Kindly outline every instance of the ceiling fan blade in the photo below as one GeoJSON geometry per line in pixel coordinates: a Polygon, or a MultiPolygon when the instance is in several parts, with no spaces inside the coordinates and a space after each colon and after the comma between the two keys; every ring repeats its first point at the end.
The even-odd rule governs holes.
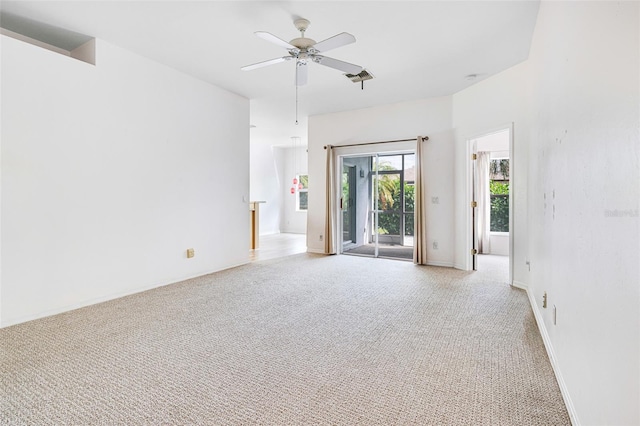
{"type": "Polygon", "coordinates": [[[270,33],[261,31],[257,31],[259,32],[255,32],[255,35],[267,41],[268,41],[285,48],[289,50],[290,49],[296,49],[296,47],[274,35],[270,33]]]}
{"type": "Polygon", "coordinates": [[[356,74],[360,73],[363,69],[363,67],[350,63],[319,55],[314,55],[313,58],[314,62],[351,74],[356,74]]]}
{"type": "Polygon", "coordinates": [[[295,82],[296,86],[303,86],[307,84],[307,79],[308,73],[307,64],[303,62],[298,62],[296,65],[296,78],[295,82]]]}
{"type": "Polygon", "coordinates": [[[286,57],[276,58],[269,60],[249,65],[242,67],[241,70],[246,71],[247,71],[267,66],[274,64],[280,63],[291,59],[292,57],[288,56],[286,57]]]}
{"type": "Polygon", "coordinates": [[[354,36],[348,33],[344,32],[319,42],[312,46],[315,49],[319,52],[324,52],[349,44],[354,43],[356,40],[354,36]]]}

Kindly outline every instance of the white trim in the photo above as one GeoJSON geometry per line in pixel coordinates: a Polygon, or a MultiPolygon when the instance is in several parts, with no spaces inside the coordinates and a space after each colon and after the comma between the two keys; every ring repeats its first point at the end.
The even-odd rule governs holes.
{"type": "Polygon", "coordinates": [[[524,290],[528,292],[528,284],[518,281],[514,280],[511,284],[513,287],[518,288],[524,290]]]}
{"type": "Polygon", "coordinates": [[[366,145],[353,144],[348,146],[333,145],[333,150],[337,157],[356,157],[380,154],[389,155],[415,152],[415,145],[417,140],[417,136],[415,140],[411,141],[398,142],[376,143],[369,144],[365,141],[366,145]]]}
{"type": "Polygon", "coordinates": [[[514,167],[515,162],[514,159],[515,152],[514,139],[514,123],[510,122],[509,129],[509,231],[508,235],[509,241],[509,278],[510,282],[514,282],[514,277],[515,247],[514,242],[515,224],[514,215],[515,217],[514,195],[515,183],[517,179],[514,179],[515,175],[514,170],[518,169],[514,167]]]}
{"type": "Polygon", "coordinates": [[[457,263],[453,263],[453,268],[461,270],[467,270],[465,265],[462,265],[457,263]]]}
{"type": "Polygon", "coordinates": [[[451,268],[455,266],[454,265],[453,262],[443,261],[430,261],[428,260],[426,264],[428,266],[432,266],[447,267],[451,268]]]}
{"type": "Polygon", "coordinates": [[[491,127],[483,131],[467,132],[462,138],[466,141],[465,178],[465,190],[466,194],[465,211],[465,232],[466,240],[464,249],[465,253],[465,268],[459,268],[465,270],[472,270],[472,263],[470,253],[473,247],[471,243],[473,234],[471,213],[469,207],[473,196],[471,155],[475,153],[472,141],[484,137],[507,130],[509,131],[509,187],[510,185],[509,197],[509,282],[513,281],[514,277],[514,260],[515,256],[514,249],[514,207],[513,203],[514,173],[514,123],[510,122],[502,125],[491,127]]]}
{"type": "Polygon", "coordinates": [[[465,237],[463,265],[460,269],[469,271],[473,270],[473,256],[469,254],[476,244],[472,242],[473,236],[473,222],[471,209],[469,208],[470,204],[473,200],[473,193],[474,189],[473,184],[473,163],[471,159],[476,150],[473,142],[473,138],[466,138],[466,149],[464,165],[464,183],[465,191],[464,214],[464,233],[465,237]]]}
{"type": "Polygon", "coordinates": [[[307,253],[320,254],[327,254],[323,251],[325,250],[312,248],[307,248],[307,253]]]}
{"type": "MultiPolygon", "coordinates": [[[[546,350],[553,370],[569,415],[571,422],[573,426],[580,426],[580,422],[577,413],[573,404],[567,387],[560,370],[553,348],[550,338],[546,329],[540,312],[533,295],[528,287],[524,290],[526,290],[534,316],[546,350]]],[[[514,282],[514,286],[516,286],[516,282],[514,282]]]]}
{"type": "MultiPolygon", "coordinates": [[[[335,169],[335,195],[336,193],[335,205],[338,212],[338,216],[341,217],[340,200],[342,193],[342,173],[344,166],[352,167],[348,160],[349,158],[362,157],[366,156],[378,159],[381,156],[415,154],[416,150],[417,136],[416,140],[412,140],[393,142],[387,142],[373,143],[361,142],[366,145],[352,144],[348,146],[333,145],[333,152],[335,156],[334,164],[338,165],[335,169]]],[[[335,240],[339,241],[336,255],[344,255],[344,246],[340,237],[343,235],[343,220],[337,220],[335,240]]],[[[410,260],[383,256],[379,256],[377,242],[378,233],[375,233],[376,243],[374,258],[381,258],[399,260],[410,260]]],[[[373,227],[377,230],[377,221],[373,227]]],[[[377,210],[377,197],[376,204],[374,210],[377,210]]],[[[318,253],[325,254],[323,251],[318,253]]]]}
{"type": "Polygon", "coordinates": [[[63,307],[46,310],[38,313],[9,319],[0,324],[0,329],[14,325],[51,316],[72,311],[78,309],[117,299],[135,294],[178,283],[188,280],[234,268],[251,263],[247,260],[239,263],[206,272],[191,275],[166,282],[144,286],[133,290],[114,293],[96,298],[89,299],[84,301],[67,305],[63,307]]]}

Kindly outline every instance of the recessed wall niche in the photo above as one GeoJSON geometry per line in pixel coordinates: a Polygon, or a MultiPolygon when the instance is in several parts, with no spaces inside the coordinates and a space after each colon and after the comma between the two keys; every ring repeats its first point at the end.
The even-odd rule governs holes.
{"type": "Polygon", "coordinates": [[[95,65],[95,38],[82,34],[40,22],[24,18],[17,15],[5,13],[0,13],[0,34],[17,39],[24,42],[94,65],[95,65]]]}

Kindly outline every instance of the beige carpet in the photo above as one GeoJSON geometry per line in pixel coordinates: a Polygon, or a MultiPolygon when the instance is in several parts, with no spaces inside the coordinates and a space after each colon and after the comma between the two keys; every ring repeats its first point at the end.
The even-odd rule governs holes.
{"type": "Polygon", "coordinates": [[[13,425],[102,425],[265,424],[287,425],[308,424],[384,425],[403,424],[434,425],[563,425],[570,423],[524,291],[508,287],[504,269],[485,263],[481,272],[469,273],[443,268],[415,266],[408,262],[349,256],[320,256],[303,254],[252,264],[75,311],[0,330],[0,422],[13,425]]]}

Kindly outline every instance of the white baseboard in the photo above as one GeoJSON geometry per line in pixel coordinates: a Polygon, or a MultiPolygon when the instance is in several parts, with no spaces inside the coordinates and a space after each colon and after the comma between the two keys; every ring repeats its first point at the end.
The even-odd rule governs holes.
{"type": "Polygon", "coordinates": [[[571,399],[569,392],[559,367],[548,332],[544,326],[542,315],[536,303],[533,295],[528,286],[523,283],[520,283],[514,280],[513,285],[516,287],[524,289],[527,293],[533,313],[551,364],[555,375],[572,424],[574,426],[580,426],[580,422],[571,399]],[[520,287],[520,285],[524,285],[524,287],[520,287]]]}
{"type": "Polygon", "coordinates": [[[309,253],[318,254],[326,254],[323,249],[319,249],[307,248],[307,252],[309,253]]]}
{"type": "MultiPolygon", "coordinates": [[[[527,289],[528,291],[528,284],[514,280],[512,283],[512,286],[526,291],[527,289]]],[[[532,308],[533,310],[533,307],[532,308]]]]}
{"type": "Polygon", "coordinates": [[[453,264],[452,262],[442,261],[429,261],[429,259],[426,263],[427,266],[437,266],[453,268],[453,264]]]}
{"type": "Polygon", "coordinates": [[[170,279],[166,281],[143,286],[128,290],[114,293],[81,301],[67,305],[46,310],[36,313],[9,319],[0,323],[0,329],[14,325],[59,314],[112,300],[177,283],[218,272],[248,264],[249,260],[239,260],[223,267],[178,278],[170,279]]]}

